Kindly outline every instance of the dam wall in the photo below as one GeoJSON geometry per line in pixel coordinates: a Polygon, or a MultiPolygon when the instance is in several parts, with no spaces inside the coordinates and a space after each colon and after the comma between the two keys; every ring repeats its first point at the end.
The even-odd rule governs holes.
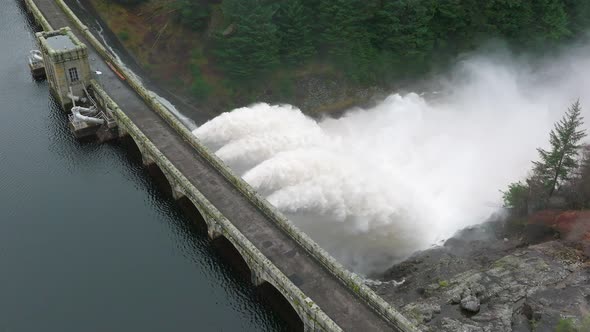
{"type": "MultiPolygon", "coordinates": [[[[145,164],[156,163],[168,180],[175,198],[186,197],[192,202],[202,215],[208,226],[208,233],[212,238],[223,236],[229,240],[240,253],[252,271],[252,279],[255,284],[266,282],[271,284],[284,295],[303,321],[306,330],[340,331],[341,329],[307,296],[267,258],[214,206],[206,198],[157,148],[106,93],[98,83],[94,81],[90,84],[99,97],[98,103],[112,110],[121,130],[133,138],[141,152],[145,164]]],[[[265,215],[310,254],[318,262],[359,298],[400,331],[417,331],[410,322],[363,283],[363,279],[347,270],[330,255],[296,227],[283,215],[241,178],[233,173],[216,155],[208,150],[172,113],[168,108],[158,101],[155,95],[145,88],[140,80],[124,66],[118,60],[89,30],[78,18],[63,0],[54,0],[75,26],[101,55],[122,75],[139,96],[187,142],[194,148],[196,152],[214,168],[245,197],[265,215]]],[[[48,22],[32,0],[24,0],[33,15],[44,29],[52,29],[48,22]]]]}
{"type": "Polygon", "coordinates": [[[101,106],[109,108],[112,112],[120,128],[133,139],[141,152],[144,164],[155,163],[166,177],[172,189],[173,197],[178,198],[185,197],[192,202],[206,222],[209,236],[213,239],[223,236],[232,243],[247,264],[252,274],[252,282],[257,285],[267,282],[274,286],[289,302],[302,320],[307,331],[342,331],[339,327],[310,299],[298,288],[244,236],[238,230],[217,208],[210,203],[207,199],[157,148],[126,115],[119,107],[106,93],[96,81],[92,81],[91,85],[97,96],[97,101],[101,106]]]}

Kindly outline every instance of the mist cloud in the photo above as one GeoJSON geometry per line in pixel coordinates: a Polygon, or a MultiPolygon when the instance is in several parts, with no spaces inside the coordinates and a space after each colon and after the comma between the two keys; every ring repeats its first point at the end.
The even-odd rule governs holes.
{"type": "Polygon", "coordinates": [[[583,108],[588,104],[590,81],[590,49],[578,46],[561,55],[546,59],[516,58],[509,56],[472,56],[461,61],[452,73],[436,81],[440,91],[435,97],[424,98],[417,93],[393,94],[371,109],[352,109],[339,119],[312,120],[292,106],[273,106],[261,103],[223,114],[196,129],[193,133],[216,152],[232,168],[321,245],[347,266],[358,272],[367,273],[385,269],[395,260],[450,236],[459,229],[482,222],[501,205],[501,189],[525,176],[532,160],[536,159],[536,148],[546,144],[549,130],[570,104],[579,97],[583,108]]]}

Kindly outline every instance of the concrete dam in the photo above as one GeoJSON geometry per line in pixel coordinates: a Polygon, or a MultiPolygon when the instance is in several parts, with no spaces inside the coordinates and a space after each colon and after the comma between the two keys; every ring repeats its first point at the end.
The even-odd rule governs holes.
{"type": "MultiPolygon", "coordinates": [[[[37,36],[44,51],[45,68],[55,83],[50,84],[52,91],[67,111],[68,98],[74,99],[72,87],[76,82],[80,89],[92,91],[95,105],[109,115],[94,121],[106,129],[97,129],[106,138],[131,137],[141,153],[145,166],[161,171],[169,182],[174,198],[191,202],[206,222],[209,236],[213,239],[223,237],[233,245],[249,268],[252,282],[256,285],[268,284],[278,291],[296,312],[306,331],[417,331],[411,323],[364,284],[361,278],[347,270],[288,220],[212,153],[150,92],[94,36],[62,0],[21,0],[44,31],[37,36]],[[88,59],[88,70],[62,67],[49,63],[62,53],[53,49],[45,40],[56,36],[70,38],[81,59],[88,59]],[[69,83],[69,90],[62,87],[56,78],[62,76],[64,85],[69,83]]],[[[90,118],[81,108],[73,107],[73,120],[90,118]]],[[[67,63],[75,63],[65,54],[61,59],[67,63]]],[[[73,128],[78,134],[87,127],[73,128]]]]}

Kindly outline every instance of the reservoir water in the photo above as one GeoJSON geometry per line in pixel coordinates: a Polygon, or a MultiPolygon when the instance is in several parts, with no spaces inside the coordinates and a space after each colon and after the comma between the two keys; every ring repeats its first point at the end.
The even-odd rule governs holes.
{"type": "Polygon", "coordinates": [[[140,163],[122,143],[103,144],[76,141],[67,129],[66,117],[49,93],[47,83],[32,81],[26,61],[29,50],[35,48],[34,27],[19,0],[3,0],[0,9],[0,157],[0,331],[282,331],[286,325],[244,277],[239,276],[212,246],[205,233],[198,230],[170,197],[162,193],[140,163]]]}

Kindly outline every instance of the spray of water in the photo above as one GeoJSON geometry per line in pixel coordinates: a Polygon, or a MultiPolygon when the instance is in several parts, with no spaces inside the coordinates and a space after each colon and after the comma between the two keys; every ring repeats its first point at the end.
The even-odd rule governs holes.
{"type": "Polygon", "coordinates": [[[494,57],[474,56],[461,62],[453,73],[437,82],[441,92],[434,98],[426,99],[415,93],[393,94],[371,109],[354,109],[337,119],[327,118],[317,121],[305,116],[294,106],[258,104],[225,113],[194,130],[194,134],[217,153],[224,161],[315,240],[351,269],[365,274],[382,270],[396,260],[448,237],[461,228],[482,222],[501,205],[499,189],[525,175],[536,153],[535,148],[545,143],[552,124],[575,99],[580,98],[583,106],[590,95],[590,52],[588,48],[578,48],[558,57],[545,60],[512,59],[508,56],[494,57]]]}

